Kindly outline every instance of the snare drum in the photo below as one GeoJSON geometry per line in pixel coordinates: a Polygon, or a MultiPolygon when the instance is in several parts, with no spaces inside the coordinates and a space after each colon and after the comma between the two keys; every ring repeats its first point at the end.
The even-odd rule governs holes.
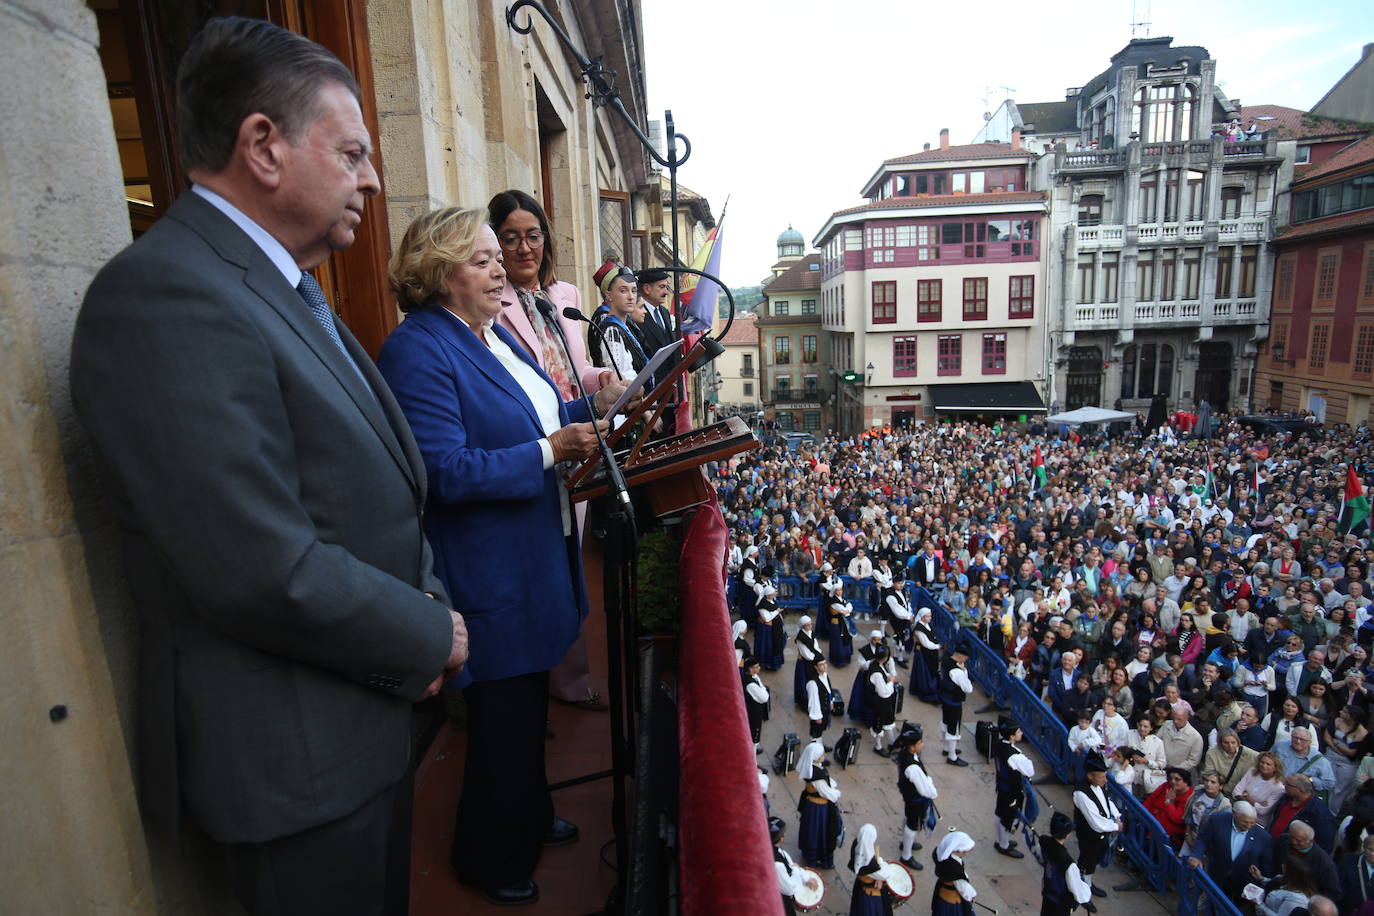
{"type": "Polygon", "coordinates": [[[914,879],[909,869],[904,865],[898,862],[888,862],[880,874],[893,896],[893,908],[901,906],[911,897],[914,891],[914,879]]]}
{"type": "Polygon", "coordinates": [[[803,883],[793,897],[795,909],[799,912],[811,912],[819,909],[822,904],[825,892],[825,884],[820,874],[812,869],[804,867],[798,867],[803,883]],[[808,886],[808,882],[814,882],[814,887],[808,886]]]}

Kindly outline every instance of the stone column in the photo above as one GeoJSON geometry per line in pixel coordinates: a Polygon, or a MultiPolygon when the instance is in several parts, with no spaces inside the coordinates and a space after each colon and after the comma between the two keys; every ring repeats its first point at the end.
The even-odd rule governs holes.
{"type": "MultiPolygon", "coordinates": [[[[160,906],[134,794],[131,757],[136,628],[123,590],[115,540],[71,405],[67,381],[72,328],[82,296],[97,268],[131,239],[94,14],[80,0],[0,0],[0,54],[7,75],[0,82],[0,109],[7,113],[0,143],[0,377],[6,405],[0,416],[0,575],[8,595],[0,605],[0,667],[7,681],[0,707],[0,767],[6,799],[0,825],[0,877],[6,911],[16,913],[157,913],[160,906]]],[[[180,911],[170,899],[162,912],[180,911]]]]}

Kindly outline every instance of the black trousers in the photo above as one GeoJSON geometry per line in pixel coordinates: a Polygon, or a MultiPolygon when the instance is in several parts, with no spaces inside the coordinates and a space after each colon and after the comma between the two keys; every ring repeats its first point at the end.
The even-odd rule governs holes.
{"type": "Polygon", "coordinates": [[[229,880],[238,899],[253,916],[303,916],[345,913],[407,916],[409,899],[413,771],[408,769],[404,776],[358,810],[337,820],[294,835],[266,842],[223,845],[229,880]]]}
{"type": "Polygon", "coordinates": [[[1108,839],[1103,835],[1092,833],[1079,832],[1077,835],[1079,848],[1079,856],[1077,862],[1080,872],[1085,878],[1094,874],[1102,859],[1107,847],[1108,839]]]}
{"type": "Polygon", "coordinates": [[[539,672],[504,679],[475,683],[464,690],[468,713],[468,737],[462,794],[457,811],[451,860],[461,880],[484,889],[497,889],[531,877],[539,858],[542,838],[552,825],[554,810],[545,772],[545,725],[548,707],[548,672],[539,672]]]}

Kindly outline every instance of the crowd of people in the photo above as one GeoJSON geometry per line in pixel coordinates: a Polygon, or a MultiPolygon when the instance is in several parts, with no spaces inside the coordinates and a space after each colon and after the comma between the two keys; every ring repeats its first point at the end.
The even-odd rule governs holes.
{"type": "MultiPolygon", "coordinates": [[[[910,695],[939,703],[944,711],[943,756],[958,765],[958,687],[963,658],[935,641],[923,603],[937,603],[954,615],[960,630],[987,642],[1065,724],[1081,788],[1110,779],[1139,798],[1186,864],[1205,868],[1227,895],[1268,912],[1364,912],[1374,891],[1374,768],[1370,690],[1374,561],[1365,507],[1355,496],[1372,470],[1367,428],[1319,429],[1278,439],[1261,435],[1223,415],[1214,419],[1215,438],[1181,438],[1136,430],[1123,437],[1053,436],[971,423],[944,423],[906,431],[878,430],[850,440],[831,436],[798,450],[760,449],[715,467],[715,483],[734,538],[730,554],[739,653],[766,646],[763,668],[778,668],[784,641],[800,637],[794,698],[805,701],[815,751],[824,759],[837,668],[858,667],[846,712],[869,725],[878,754],[907,753],[894,730],[883,687],[909,680],[910,695]],[[794,577],[818,584],[821,597],[793,631],[777,608],[776,591],[795,587],[794,577]],[[866,620],[844,596],[846,583],[875,611],[866,620]]],[[[808,829],[803,805],[803,853],[809,864],[827,866],[824,834],[808,829]]],[[[1014,804],[999,809],[998,852],[1016,852],[1011,836],[1014,804]]],[[[800,773],[820,800],[834,778],[814,764],[800,773]]],[[[1078,879],[1090,884],[1092,859],[1079,836],[1078,879]]],[[[1105,829],[1114,818],[1111,810],[1087,810],[1105,829]]]]}

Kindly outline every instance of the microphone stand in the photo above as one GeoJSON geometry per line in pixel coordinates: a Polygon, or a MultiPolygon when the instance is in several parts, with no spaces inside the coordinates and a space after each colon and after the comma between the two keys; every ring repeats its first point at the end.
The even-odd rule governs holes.
{"type": "Polygon", "coordinates": [[[595,404],[583,385],[565,335],[551,303],[535,297],[535,304],[547,323],[553,328],[572,369],[576,386],[589,409],[608,483],[608,492],[604,500],[603,525],[593,535],[603,542],[603,599],[605,614],[612,769],[587,774],[550,785],[552,791],[609,777],[612,781],[612,828],[616,848],[617,880],[622,889],[629,873],[629,847],[625,781],[632,768],[631,751],[634,743],[632,711],[627,708],[625,683],[630,676],[625,650],[633,644],[635,596],[637,589],[638,538],[632,501],[622,471],[597,423],[595,404]]]}

